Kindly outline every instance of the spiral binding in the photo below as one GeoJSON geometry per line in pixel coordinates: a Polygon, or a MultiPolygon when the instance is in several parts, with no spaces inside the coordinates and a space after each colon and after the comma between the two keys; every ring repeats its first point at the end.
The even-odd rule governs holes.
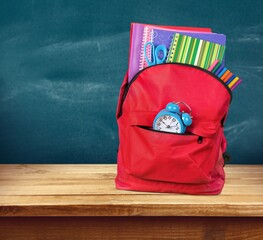
{"type": "Polygon", "coordinates": [[[170,45],[168,54],[167,59],[166,63],[167,62],[173,62],[173,60],[175,52],[175,48],[177,44],[178,39],[177,34],[174,34],[170,45]]]}

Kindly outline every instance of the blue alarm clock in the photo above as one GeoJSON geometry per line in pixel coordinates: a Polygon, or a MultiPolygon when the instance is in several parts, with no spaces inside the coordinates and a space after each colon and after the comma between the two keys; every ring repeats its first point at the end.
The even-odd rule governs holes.
{"type": "Polygon", "coordinates": [[[192,110],[191,109],[186,103],[182,102],[178,102],[174,103],[175,102],[171,102],[167,104],[165,109],[161,110],[156,116],[153,123],[153,129],[155,130],[168,132],[175,133],[183,133],[186,131],[186,127],[191,125],[192,123],[192,118],[191,114],[192,110]],[[190,111],[190,113],[180,112],[180,108],[179,104],[182,104],[186,106],[190,111]]]}

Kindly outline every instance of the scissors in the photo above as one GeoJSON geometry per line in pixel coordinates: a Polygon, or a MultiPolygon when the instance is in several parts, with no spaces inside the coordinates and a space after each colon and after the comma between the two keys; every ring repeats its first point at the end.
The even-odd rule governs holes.
{"type": "Polygon", "coordinates": [[[150,66],[157,64],[164,63],[166,58],[167,52],[166,46],[164,45],[159,45],[155,48],[154,44],[151,42],[147,42],[144,46],[144,54],[146,61],[149,67],[150,66]],[[150,45],[151,45],[152,59],[153,59],[152,61],[148,58],[147,53],[147,46],[150,45]]]}

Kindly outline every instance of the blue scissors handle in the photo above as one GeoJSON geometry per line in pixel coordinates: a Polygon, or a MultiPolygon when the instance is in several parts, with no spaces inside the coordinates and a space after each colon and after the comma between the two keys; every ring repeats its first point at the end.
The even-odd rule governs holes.
{"type": "Polygon", "coordinates": [[[150,66],[157,64],[164,63],[167,54],[167,50],[165,45],[159,45],[155,48],[154,44],[151,42],[147,42],[144,46],[144,54],[146,61],[149,67],[150,66]],[[150,45],[151,45],[152,61],[148,58],[147,53],[147,46],[150,45]],[[162,52],[162,56],[160,59],[161,51],[162,52]]]}
{"type": "Polygon", "coordinates": [[[155,50],[156,63],[158,64],[166,62],[165,61],[167,53],[167,49],[166,49],[165,45],[158,45],[155,50]],[[162,51],[162,58],[160,58],[160,54],[162,51]]]}

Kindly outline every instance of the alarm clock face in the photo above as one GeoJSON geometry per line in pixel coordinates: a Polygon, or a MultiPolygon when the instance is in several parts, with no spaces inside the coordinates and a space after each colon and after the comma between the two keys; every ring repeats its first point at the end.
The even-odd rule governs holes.
{"type": "Polygon", "coordinates": [[[180,121],[179,120],[176,115],[172,115],[168,114],[167,115],[163,115],[159,117],[155,120],[154,127],[155,130],[163,131],[167,132],[178,133],[182,133],[182,125],[180,121]]]}

